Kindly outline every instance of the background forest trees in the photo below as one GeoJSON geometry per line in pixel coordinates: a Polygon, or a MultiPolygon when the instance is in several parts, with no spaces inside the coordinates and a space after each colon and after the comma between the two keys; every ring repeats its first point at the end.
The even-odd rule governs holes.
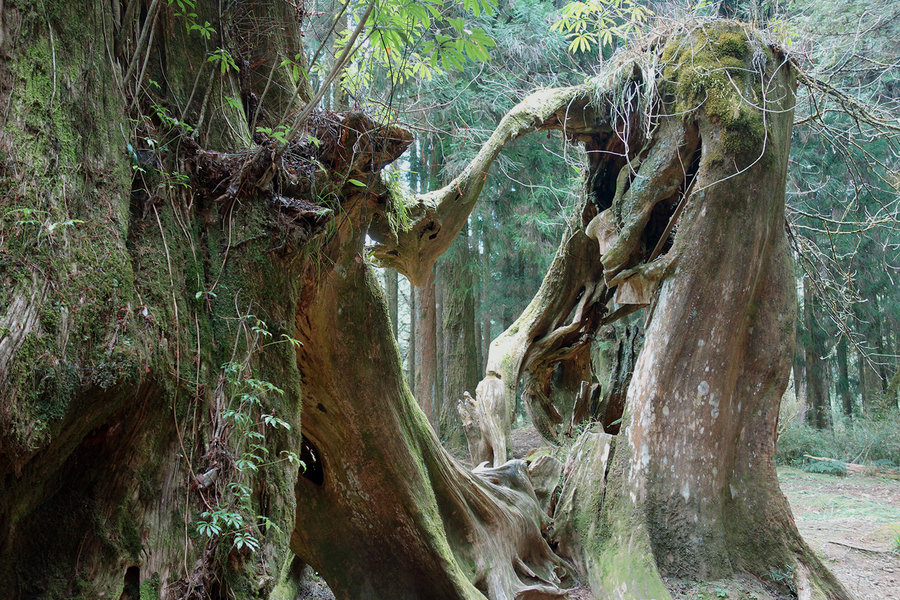
{"type": "MultiPolygon", "coordinates": [[[[584,6],[604,9],[639,31],[648,14],[634,14],[635,6],[652,11],[656,20],[715,15],[744,19],[771,30],[818,77],[849,94],[843,103],[801,87],[788,178],[788,220],[797,267],[797,285],[801,306],[789,417],[819,430],[896,414],[900,382],[897,378],[900,350],[900,250],[896,115],[900,106],[900,81],[897,77],[898,5],[891,2],[738,2],[701,3],[689,9],[679,2],[620,3],[598,2],[584,6]],[[849,117],[843,109],[859,103],[874,107],[874,121],[849,117]]],[[[493,169],[466,232],[439,262],[427,291],[399,282],[399,340],[410,378],[434,402],[472,392],[485,364],[489,341],[509,326],[536,290],[562,233],[579,176],[579,156],[555,139],[522,139],[508,147],[493,169]],[[482,362],[477,376],[472,374],[474,359],[482,362]],[[432,311],[439,317],[435,326],[427,325],[432,311]]],[[[380,93],[377,76],[358,89],[354,98],[361,106],[373,100],[391,106],[397,119],[421,132],[405,162],[400,162],[397,175],[417,191],[423,182],[447,181],[468,161],[502,114],[534,86],[578,83],[625,41],[619,37],[598,41],[589,27],[578,36],[557,25],[561,6],[545,2],[500,0],[492,12],[473,19],[495,43],[489,63],[476,62],[440,77],[408,79],[380,93]],[[593,40],[587,49],[574,42],[578,37],[593,40]]],[[[454,409],[435,407],[445,418],[440,432],[446,437],[457,427],[454,409]]],[[[612,331],[598,341],[595,353],[614,352],[612,331]]]]}

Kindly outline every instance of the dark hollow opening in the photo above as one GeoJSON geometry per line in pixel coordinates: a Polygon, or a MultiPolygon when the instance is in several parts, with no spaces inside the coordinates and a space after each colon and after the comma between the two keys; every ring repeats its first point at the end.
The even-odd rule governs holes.
{"type": "Polygon", "coordinates": [[[324,481],[324,475],[323,464],[320,458],[320,454],[314,445],[303,435],[301,445],[300,460],[305,464],[305,469],[301,470],[301,475],[317,485],[322,485],[324,481]]]}
{"type": "Polygon", "coordinates": [[[137,566],[131,566],[126,569],[124,577],[124,588],[122,593],[120,596],[120,600],[140,600],[140,568],[137,566]]]}

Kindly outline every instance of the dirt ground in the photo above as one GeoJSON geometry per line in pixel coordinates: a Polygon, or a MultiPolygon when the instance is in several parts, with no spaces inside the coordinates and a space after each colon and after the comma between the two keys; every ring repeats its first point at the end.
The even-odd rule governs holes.
{"type": "Polygon", "coordinates": [[[809,473],[794,468],[779,468],[779,479],[793,511],[797,525],[804,538],[828,567],[858,600],[900,600],[900,557],[896,545],[900,532],[900,480],[885,477],[858,475],[843,477],[809,473]]]}

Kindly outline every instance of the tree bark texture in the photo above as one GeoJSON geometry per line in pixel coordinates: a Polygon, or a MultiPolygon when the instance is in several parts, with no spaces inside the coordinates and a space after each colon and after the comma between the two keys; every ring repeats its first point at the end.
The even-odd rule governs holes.
{"type": "Polygon", "coordinates": [[[435,388],[437,369],[437,316],[435,298],[435,273],[433,269],[424,285],[418,289],[416,342],[419,349],[418,354],[420,358],[416,391],[416,396],[432,427],[438,431],[438,412],[435,400],[436,394],[435,388]]]}
{"type": "Polygon", "coordinates": [[[738,25],[716,22],[667,41],[661,56],[666,83],[661,83],[669,117],[662,117],[643,158],[613,200],[610,227],[598,235],[606,280],[611,287],[639,277],[629,293],[639,294],[654,286],[643,347],[628,389],[624,420],[605,479],[605,491],[597,525],[581,532],[581,546],[592,549],[584,563],[593,591],[597,597],[636,598],[667,597],[660,575],[712,580],[742,570],[764,578],[774,563],[794,575],[793,587],[820,598],[849,598],[846,592],[800,538],[777,480],[774,461],[775,433],[780,399],[787,384],[793,354],[796,299],[792,269],[784,233],[784,192],[795,84],[791,66],[784,57],[738,25]],[[662,247],[651,233],[660,210],[664,222],[681,215],[673,243],[655,262],[645,263],[649,248],[662,247]],[[694,160],[698,166],[694,177],[686,177],[694,160]],[[697,107],[688,117],[681,116],[688,107],[697,107]]]}
{"type": "Polygon", "coordinates": [[[811,285],[806,277],[803,283],[803,293],[804,297],[803,308],[804,325],[807,332],[807,345],[805,349],[805,362],[806,386],[809,403],[809,408],[806,414],[808,424],[817,429],[831,429],[831,406],[829,388],[826,375],[825,348],[825,332],[819,323],[816,311],[816,302],[811,285]]]}
{"type": "MultiPolygon", "coordinates": [[[[546,600],[564,596],[570,570],[545,541],[547,492],[538,497],[521,460],[471,472],[443,449],[405,381],[384,297],[366,256],[365,235],[377,241],[373,253],[419,286],[463,228],[492,161],[505,143],[534,130],[559,129],[588,149],[587,195],[532,309],[506,337],[522,336],[493,370],[515,389],[520,379],[534,419],[551,436],[562,422],[547,386],[557,367],[584,349],[597,326],[644,305],[650,308],[645,343],[629,386],[623,424],[611,457],[607,434],[590,432],[569,472],[557,528],[598,598],[667,597],[661,574],[714,579],[742,569],[764,579],[773,564],[816,598],[848,597],[800,538],[778,486],[773,461],[777,408],[791,362],[796,301],[783,228],[784,179],[793,103],[792,68],[781,55],[738,24],[700,25],[616,59],[606,77],[584,86],[539,91],[510,111],[479,154],[449,186],[410,200],[411,226],[398,228],[390,212],[398,199],[376,173],[409,146],[411,135],[356,113],[313,114],[306,125],[318,144],[302,135],[286,144],[263,135],[251,146],[250,122],[293,109],[309,88],[269,84],[270,72],[289,81],[301,24],[291,3],[246,2],[227,5],[197,0],[197,18],[249,48],[239,71],[220,71],[167,2],[152,0],[125,19],[117,2],[18,2],[3,4],[0,85],[3,196],[2,237],[11,249],[0,264],[0,390],[0,484],[0,588],[11,598],[132,597],[135,584],[160,598],[291,598],[297,594],[289,548],[324,576],[338,598],[546,600]],[[251,438],[267,457],[298,450],[305,467],[280,459],[243,474],[237,464],[251,438]],[[244,510],[243,528],[203,536],[197,522],[217,510],[244,510]],[[249,408],[239,383],[281,388],[257,395],[249,408]],[[234,543],[241,532],[253,533],[261,548],[253,553],[234,543]],[[244,440],[235,439],[237,410],[251,423],[244,440]],[[642,93],[653,80],[661,94],[642,104],[642,93]],[[161,128],[179,141],[162,152],[161,128]],[[224,504],[243,485],[247,500],[224,504]],[[284,421],[274,432],[265,425],[267,415],[284,421]],[[262,16],[284,29],[258,29],[262,16]],[[659,106],[658,127],[642,126],[659,106]]],[[[441,303],[455,302],[445,284],[441,303]]]]}
{"type": "Polygon", "coordinates": [[[610,363],[601,384],[601,393],[599,401],[592,407],[591,412],[592,417],[603,425],[605,431],[614,434],[619,433],[621,421],[625,408],[627,392],[634,369],[635,362],[643,343],[643,335],[640,328],[637,324],[625,325],[618,322],[615,327],[615,338],[610,363]]]}
{"type": "MultiPolygon", "coordinates": [[[[303,244],[319,225],[275,197],[249,194],[240,210],[214,202],[206,184],[217,177],[218,154],[197,147],[242,149],[250,139],[249,109],[270,76],[286,86],[289,79],[281,61],[297,55],[302,14],[284,4],[246,2],[220,15],[218,3],[198,1],[196,12],[244,52],[235,56],[243,73],[220,74],[169,3],[41,2],[16,1],[0,6],[0,101],[5,108],[0,136],[0,232],[4,257],[0,271],[0,463],[0,588],[5,598],[114,598],[137,585],[164,598],[228,595],[265,596],[278,587],[290,594],[288,535],[247,523],[261,547],[255,556],[234,549],[231,536],[197,537],[199,514],[227,496],[226,486],[238,478],[251,489],[252,512],[283,524],[291,521],[296,468],[286,462],[265,466],[253,477],[238,476],[231,453],[240,445],[223,426],[223,414],[232,400],[220,365],[230,361],[283,389],[281,396],[260,398],[260,406],[294,428],[267,434],[259,446],[274,456],[299,444],[299,384],[297,366],[287,343],[262,349],[246,318],[249,307],[277,338],[300,293],[297,255],[283,250],[303,244]],[[160,115],[195,124],[194,135],[184,135],[177,157],[148,143],[174,133],[160,115]],[[252,23],[280,21],[280,29],[256,37],[252,23]],[[150,78],[159,83],[152,96],[146,90],[150,78]],[[223,101],[225,94],[238,99],[237,107],[223,101]]],[[[266,95],[266,106],[277,115],[297,100],[282,87],[266,95]]]]}
{"type": "Polygon", "coordinates": [[[361,258],[363,225],[354,221],[342,228],[342,237],[334,239],[333,270],[298,316],[297,327],[302,344],[297,353],[304,383],[303,436],[315,453],[317,467],[297,484],[297,518],[290,547],[323,576],[338,598],[452,599],[467,598],[561,598],[560,576],[565,574],[564,566],[541,537],[542,513],[521,461],[472,474],[444,450],[404,382],[395,345],[384,343],[390,329],[385,306],[374,289],[371,267],[361,258]],[[359,362],[360,347],[366,347],[366,360],[359,362]]]}

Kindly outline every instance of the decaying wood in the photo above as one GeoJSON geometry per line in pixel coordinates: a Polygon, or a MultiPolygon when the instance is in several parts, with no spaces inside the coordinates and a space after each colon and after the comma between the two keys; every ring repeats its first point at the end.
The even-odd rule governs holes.
{"type": "Polygon", "coordinates": [[[558,552],[576,565],[580,573],[594,577],[598,574],[591,572],[596,569],[590,547],[584,546],[595,534],[601,523],[598,518],[607,486],[606,476],[615,438],[603,432],[598,424],[582,433],[571,448],[564,470],[564,482],[555,508],[550,537],[557,544],[558,552]]]}
{"type": "Polygon", "coordinates": [[[482,411],[468,392],[464,392],[463,398],[457,401],[457,408],[466,438],[470,457],[473,465],[480,465],[484,463],[493,464],[493,455],[488,440],[488,435],[484,423],[482,411]]]}
{"type": "Polygon", "coordinates": [[[643,336],[638,326],[617,324],[615,328],[614,351],[611,357],[608,374],[605,378],[601,395],[594,410],[592,417],[600,422],[608,433],[617,434],[620,430],[620,424],[624,413],[627,393],[633,372],[636,360],[643,342],[643,336]]]}
{"type": "Polygon", "coordinates": [[[457,407],[461,418],[473,464],[479,465],[485,462],[499,468],[507,459],[508,416],[504,385],[496,375],[490,374],[476,386],[476,399],[466,392],[462,400],[458,401],[457,407]]]}
{"type": "Polygon", "coordinates": [[[592,384],[588,381],[582,381],[580,388],[577,394],[568,429],[566,430],[567,435],[571,434],[575,427],[589,419],[591,415],[590,411],[592,399],[597,392],[599,392],[600,384],[592,384]]]}
{"type": "Polygon", "coordinates": [[[559,487],[561,474],[564,466],[557,458],[543,454],[528,464],[528,475],[540,504],[545,513],[553,515],[555,494],[559,487]]]}
{"type": "Polygon", "coordinates": [[[717,23],[695,28],[684,37],[667,41],[663,53],[674,65],[664,68],[670,81],[690,74],[702,57],[715,67],[721,61],[746,67],[734,72],[726,98],[694,98],[691,86],[673,89],[663,116],[635,170],[619,180],[608,218],[602,218],[614,231],[596,225],[606,284],[621,290],[617,300],[649,305],[644,343],[628,387],[622,424],[604,480],[597,479],[604,493],[575,496],[575,516],[558,513],[561,539],[569,532],[580,541],[570,549],[597,597],[637,598],[668,597],[662,575],[714,580],[742,569],[763,578],[773,559],[802,573],[811,597],[845,599],[849,596],[800,537],[779,487],[774,462],[774,436],[780,398],[787,384],[793,350],[796,297],[783,225],[784,191],[793,104],[794,76],[790,66],[773,54],[762,40],[733,23],[717,23]],[[738,39],[740,53],[716,54],[721,39],[738,39]],[[675,230],[669,225],[677,211],[681,214],[674,241],[658,237],[675,230]],[[669,101],[699,108],[683,116],[669,101]],[[735,114],[752,126],[736,131],[735,114]],[[640,284],[627,291],[620,287],[636,276],[640,284]],[[579,523],[579,509],[595,517],[579,523]]]}
{"type": "MultiPolygon", "coordinates": [[[[302,476],[297,486],[297,519],[290,544],[295,552],[325,578],[338,598],[543,599],[564,597],[568,572],[564,563],[554,554],[540,534],[546,518],[520,460],[471,472],[444,450],[404,381],[385,306],[372,270],[352,249],[357,246],[344,240],[336,243],[335,267],[298,316],[297,335],[303,344],[297,351],[304,382],[303,435],[322,463],[316,478],[302,476]],[[357,348],[366,347],[366,367],[360,368],[357,348]]],[[[364,230],[357,221],[342,227],[337,237],[361,234],[364,230]]]]}

